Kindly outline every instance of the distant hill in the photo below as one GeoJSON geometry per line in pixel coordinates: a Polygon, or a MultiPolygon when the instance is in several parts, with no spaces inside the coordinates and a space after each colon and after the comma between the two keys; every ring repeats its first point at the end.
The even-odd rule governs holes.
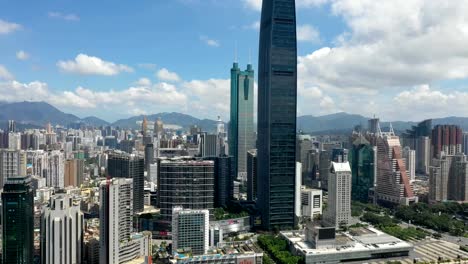
{"type": "MultiPolygon", "coordinates": [[[[367,123],[370,118],[359,115],[341,112],[335,114],[320,116],[315,116],[307,115],[298,117],[298,121],[297,125],[298,129],[308,133],[317,132],[350,131],[357,125],[360,125],[365,128],[367,127],[367,123]]],[[[444,118],[439,118],[433,119],[433,125],[444,124],[450,124],[459,125],[464,131],[468,131],[468,117],[446,117],[444,118]]],[[[395,131],[403,132],[419,122],[393,121],[391,123],[395,131]]],[[[391,122],[381,122],[381,127],[383,130],[387,130],[391,122]]]]}
{"type": "MultiPolygon", "coordinates": [[[[216,121],[208,119],[199,119],[189,115],[175,112],[169,113],[165,112],[163,113],[154,114],[150,115],[146,115],[147,121],[156,121],[159,117],[161,120],[164,124],[178,125],[186,129],[193,125],[197,125],[203,129],[201,130],[210,132],[215,130],[216,126],[216,121]]],[[[121,119],[111,124],[115,127],[118,126],[122,128],[138,128],[137,121],[141,121],[144,117],[143,115],[139,115],[125,119],[121,119]]]]}
{"type": "MultiPolygon", "coordinates": [[[[143,115],[135,116],[128,118],[119,120],[111,124],[109,122],[93,116],[80,118],[72,114],[68,114],[45,102],[18,102],[10,103],[0,101],[0,128],[4,128],[7,124],[7,120],[16,120],[18,129],[27,128],[33,128],[44,127],[49,121],[54,125],[59,125],[66,126],[70,124],[82,123],[88,125],[96,127],[110,125],[123,128],[138,128],[137,121],[143,120],[143,115]]],[[[307,133],[349,133],[356,125],[360,125],[366,129],[369,118],[360,115],[341,112],[333,114],[321,116],[306,115],[297,117],[297,129],[307,133]]],[[[216,121],[208,119],[200,119],[187,114],[172,112],[165,112],[146,116],[149,121],[154,121],[160,118],[166,124],[177,125],[185,129],[193,125],[199,126],[203,131],[212,132],[216,130],[216,121]]],[[[433,119],[433,125],[444,124],[452,124],[459,125],[464,131],[468,131],[468,117],[446,117],[433,119]]],[[[395,121],[391,123],[395,130],[402,132],[418,123],[416,122],[395,121]]],[[[387,130],[389,126],[389,122],[382,122],[381,126],[383,130],[387,130]]]]}
{"type": "Polygon", "coordinates": [[[110,123],[106,121],[99,118],[93,116],[89,116],[81,119],[81,122],[87,125],[96,127],[105,126],[109,125],[110,123]]]}
{"type": "Polygon", "coordinates": [[[44,127],[49,121],[53,124],[67,125],[68,124],[80,121],[80,118],[74,115],[65,113],[59,110],[53,106],[47,103],[43,102],[28,102],[4,103],[0,104],[0,121],[13,120],[17,121],[17,123],[29,124],[37,126],[44,127]]]}

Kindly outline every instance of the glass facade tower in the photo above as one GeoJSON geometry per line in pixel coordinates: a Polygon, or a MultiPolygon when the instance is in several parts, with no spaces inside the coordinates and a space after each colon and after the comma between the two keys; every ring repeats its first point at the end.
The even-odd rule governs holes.
{"type": "Polygon", "coordinates": [[[350,152],[349,159],[351,164],[352,176],[352,200],[358,201],[366,203],[371,202],[371,198],[369,195],[370,188],[374,188],[376,173],[376,150],[366,139],[360,136],[353,142],[352,148],[350,152]]]}
{"type": "Polygon", "coordinates": [[[19,178],[9,178],[4,186],[2,196],[2,235],[2,263],[7,264],[32,264],[34,251],[33,249],[34,237],[34,210],[33,193],[31,185],[31,179],[28,177],[23,177],[19,178]]]}
{"type": "Polygon", "coordinates": [[[251,149],[255,148],[254,127],[253,114],[254,116],[254,72],[251,64],[247,64],[247,71],[241,71],[238,66],[238,63],[234,63],[231,72],[231,109],[230,116],[229,139],[229,155],[234,157],[234,162],[236,165],[234,174],[242,179],[246,179],[247,169],[247,151],[251,149]]]}
{"type": "Polygon", "coordinates": [[[258,90],[258,148],[257,152],[258,166],[258,196],[257,204],[262,216],[262,228],[269,230],[276,229],[293,228],[295,223],[294,205],[295,201],[296,132],[297,86],[297,54],[296,29],[295,0],[263,0],[260,30],[258,90]]]}

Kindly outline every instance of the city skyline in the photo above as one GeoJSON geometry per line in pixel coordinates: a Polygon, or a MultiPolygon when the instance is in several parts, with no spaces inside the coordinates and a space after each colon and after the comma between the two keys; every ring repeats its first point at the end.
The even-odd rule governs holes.
{"type": "MultiPolygon", "coordinates": [[[[163,3],[145,2],[123,8],[94,3],[90,11],[85,4],[67,5],[57,2],[41,5],[34,3],[31,9],[19,9],[20,3],[4,3],[0,12],[0,90],[7,101],[44,100],[64,111],[82,116],[95,115],[110,121],[136,114],[179,111],[213,119],[220,114],[226,121],[229,111],[229,76],[226,70],[235,60],[236,47],[240,65],[248,64],[250,58],[257,71],[259,1],[214,1],[181,0],[163,3]],[[185,43],[191,43],[189,50],[184,47],[185,43]],[[200,62],[210,66],[200,67],[200,62]]],[[[468,96],[463,90],[466,86],[466,71],[464,66],[468,56],[463,51],[463,44],[468,36],[463,14],[468,4],[462,1],[451,1],[450,5],[417,1],[403,1],[407,8],[400,13],[398,0],[381,5],[374,3],[353,3],[347,0],[298,1],[298,115],[310,114],[319,115],[343,111],[368,116],[377,115],[386,120],[420,120],[431,117],[450,116],[452,107],[456,107],[460,116],[468,116],[468,109],[463,103],[468,96]],[[429,42],[431,49],[423,49],[429,42]]]]}

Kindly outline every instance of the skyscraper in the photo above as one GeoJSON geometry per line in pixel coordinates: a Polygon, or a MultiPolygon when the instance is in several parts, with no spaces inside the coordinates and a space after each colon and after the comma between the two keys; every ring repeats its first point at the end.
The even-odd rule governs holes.
{"type": "Polygon", "coordinates": [[[296,123],[297,97],[297,54],[295,0],[276,0],[274,1],[263,1],[260,29],[258,88],[258,148],[257,152],[258,164],[258,179],[259,184],[257,204],[262,216],[262,225],[264,229],[270,230],[274,228],[293,228],[295,223],[294,208],[295,199],[296,123]]]}
{"type": "Polygon", "coordinates": [[[9,178],[4,185],[2,195],[1,193],[2,203],[2,264],[33,264],[34,222],[34,212],[33,191],[31,187],[31,179],[28,177],[19,177],[17,178],[9,178]]]}
{"type": "Polygon", "coordinates": [[[214,203],[215,207],[227,207],[230,201],[233,197],[234,181],[235,178],[234,173],[234,161],[233,157],[224,155],[217,157],[208,157],[204,159],[214,161],[214,174],[215,178],[214,191],[214,203]]]}
{"type": "Polygon", "coordinates": [[[81,263],[83,260],[83,237],[84,223],[83,214],[80,210],[80,205],[79,201],[74,201],[72,197],[66,194],[58,194],[52,197],[48,206],[43,208],[41,219],[41,253],[42,263],[47,264],[59,263],[70,264],[81,263]]]}
{"type": "Polygon", "coordinates": [[[238,66],[238,63],[234,63],[231,72],[231,102],[229,136],[229,155],[233,156],[236,164],[235,177],[246,178],[247,166],[247,151],[251,149],[255,148],[254,135],[254,124],[253,120],[254,110],[253,108],[254,104],[254,72],[251,64],[247,64],[247,71],[241,71],[238,66]]]}
{"type": "Polygon", "coordinates": [[[205,132],[204,132],[200,134],[199,149],[199,155],[202,157],[215,157],[219,155],[218,135],[213,134],[209,134],[205,132]]]}
{"type": "Polygon", "coordinates": [[[433,162],[433,166],[430,167],[429,188],[429,200],[431,203],[436,202],[441,202],[449,200],[464,203],[468,202],[468,160],[466,155],[462,153],[455,155],[449,155],[443,154],[438,158],[434,158],[433,162]]]}
{"type": "Polygon", "coordinates": [[[403,157],[405,161],[406,168],[408,172],[408,176],[411,182],[415,180],[415,169],[416,161],[415,156],[416,158],[415,150],[410,149],[408,146],[403,148],[403,157]]]}
{"type": "Polygon", "coordinates": [[[144,207],[144,159],[139,156],[118,151],[114,151],[109,154],[108,161],[108,175],[112,178],[129,178],[133,179],[133,210],[135,213],[143,211],[144,207]]]}
{"type": "Polygon", "coordinates": [[[0,188],[3,186],[7,179],[11,177],[15,177],[19,175],[20,167],[20,158],[19,151],[4,149],[0,149],[0,188]]]}

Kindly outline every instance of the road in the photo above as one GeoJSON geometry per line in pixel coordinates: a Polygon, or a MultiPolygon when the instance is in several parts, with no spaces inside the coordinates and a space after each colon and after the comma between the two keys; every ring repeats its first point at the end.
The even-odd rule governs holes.
{"type": "MultiPolygon", "coordinates": [[[[445,241],[459,245],[468,245],[468,238],[464,237],[454,236],[449,235],[451,234],[445,233],[441,233],[442,237],[439,239],[445,241]]],[[[431,234],[437,233],[437,232],[431,229],[428,229],[424,227],[412,224],[410,224],[406,222],[402,222],[401,224],[400,222],[400,226],[405,228],[407,227],[411,227],[418,228],[422,229],[431,234]]]]}

